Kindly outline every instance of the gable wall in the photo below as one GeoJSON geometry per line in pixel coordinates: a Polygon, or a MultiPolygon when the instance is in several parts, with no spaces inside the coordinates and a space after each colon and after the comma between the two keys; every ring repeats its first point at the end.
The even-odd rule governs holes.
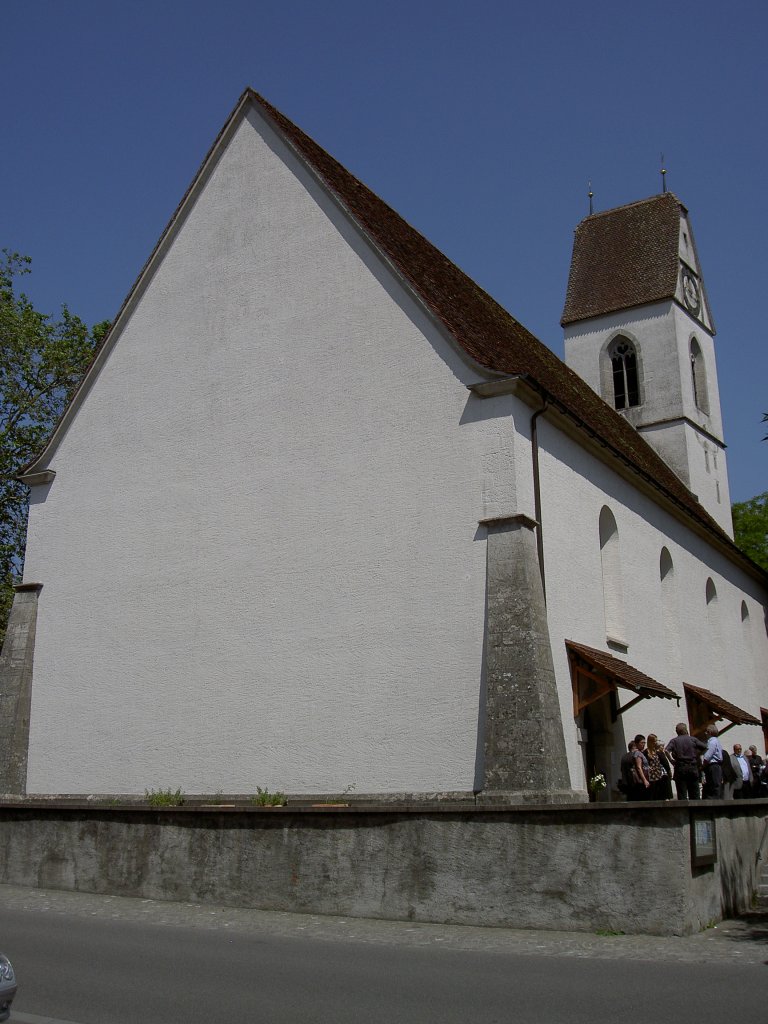
{"type": "Polygon", "coordinates": [[[131,792],[180,785],[188,792],[254,791],[257,784],[287,791],[471,789],[475,781],[485,590],[485,545],[477,539],[477,519],[514,508],[514,439],[509,420],[467,417],[467,381],[477,379],[410,300],[318,186],[255,114],[238,129],[204,187],[193,199],[179,228],[54,455],[55,482],[33,493],[25,578],[42,583],[35,657],[28,792],[131,792]]]}

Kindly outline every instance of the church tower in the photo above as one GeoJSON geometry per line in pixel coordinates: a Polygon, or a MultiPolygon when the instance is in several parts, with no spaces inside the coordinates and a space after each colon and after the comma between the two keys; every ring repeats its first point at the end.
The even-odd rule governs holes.
{"type": "Polygon", "coordinates": [[[587,217],[577,226],[563,318],[566,363],[640,432],[677,474],[711,516],[732,536],[732,523],[714,345],[715,326],[709,308],[687,210],[671,192],[587,217]]]}

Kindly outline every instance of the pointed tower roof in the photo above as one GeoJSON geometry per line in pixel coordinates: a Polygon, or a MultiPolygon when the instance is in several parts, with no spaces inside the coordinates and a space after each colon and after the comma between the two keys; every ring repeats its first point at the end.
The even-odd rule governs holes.
{"type": "Polygon", "coordinates": [[[589,216],[578,225],[576,230],[562,326],[593,317],[674,297],[678,281],[680,218],[688,212],[673,193],[664,193],[644,200],[589,216]]]}

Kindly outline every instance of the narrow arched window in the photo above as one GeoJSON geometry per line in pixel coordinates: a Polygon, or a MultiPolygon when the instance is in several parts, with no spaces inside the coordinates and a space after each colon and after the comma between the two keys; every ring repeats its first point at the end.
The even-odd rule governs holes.
{"type": "Polygon", "coordinates": [[[637,354],[634,344],[627,338],[620,335],[613,340],[608,353],[611,361],[614,399],[614,405],[616,409],[623,409],[640,405],[638,362],[637,354]]]}
{"type": "Polygon", "coordinates": [[[707,385],[703,354],[695,336],[690,342],[690,354],[691,374],[694,400],[697,408],[707,415],[709,414],[709,405],[707,385]]]}
{"type": "Polygon", "coordinates": [[[742,600],[740,609],[741,627],[741,641],[740,646],[742,670],[744,678],[757,680],[760,675],[757,667],[758,659],[756,644],[757,638],[753,636],[749,608],[746,601],[742,600]]]}
{"type": "Polygon", "coordinates": [[[625,645],[625,624],[621,558],[618,529],[614,515],[608,507],[604,506],[600,512],[599,527],[606,635],[608,640],[625,645]]]}
{"type": "Polygon", "coordinates": [[[667,547],[663,547],[660,552],[659,565],[659,572],[661,592],[661,606],[662,628],[668,665],[673,669],[672,675],[677,672],[680,658],[680,645],[679,624],[673,559],[667,547]]]}
{"type": "Polygon", "coordinates": [[[714,680],[722,674],[723,665],[722,661],[724,653],[722,641],[722,627],[718,610],[718,596],[716,587],[712,578],[707,578],[705,590],[707,623],[708,627],[708,637],[702,637],[703,648],[708,651],[706,658],[711,676],[714,680]]]}

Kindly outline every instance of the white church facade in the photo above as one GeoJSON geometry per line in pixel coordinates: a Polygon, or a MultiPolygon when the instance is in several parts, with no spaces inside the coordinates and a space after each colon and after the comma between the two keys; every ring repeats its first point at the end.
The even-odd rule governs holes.
{"type": "Polygon", "coordinates": [[[762,751],[768,720],[768,588],[765,574],[733,544],[711,317],[687,212],[671,193],[587,218],[577,230],[565,313],[566,365],[403,220],[274,108],[248,89],[237,105],[124,304],[103,346],[44,452],[24,473],[31,490],[27,556],[0,665],[9,711],[0,727],[0,792],[128,794],[168,786],[190,793],[250,793],[260,786],[291,793],[472,794],[514,801],[579,800],[594,769],[615,782],[626,739],[639,731],[668,739],[681,719],[698,732],[711,720],[762,751]]]}

